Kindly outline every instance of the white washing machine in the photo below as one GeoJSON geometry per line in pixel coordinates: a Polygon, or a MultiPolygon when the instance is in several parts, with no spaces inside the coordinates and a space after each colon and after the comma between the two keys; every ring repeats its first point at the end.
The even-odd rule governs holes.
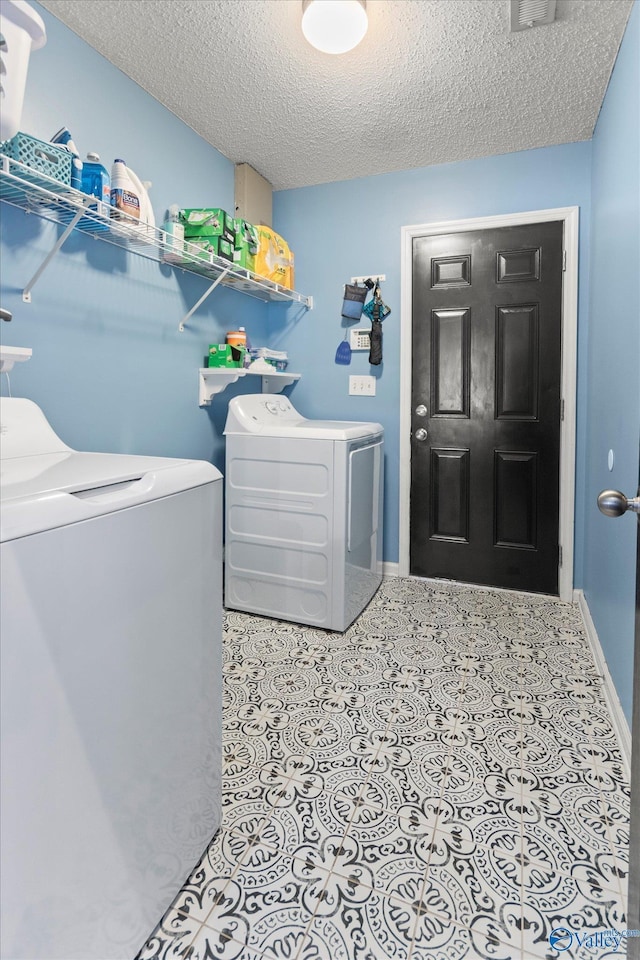
{"type": "Polygon", "coordinates": [[[1,443],[1,762],[1,956],[15,958],[81,960],[128,960],[137,953],[194,866],[220,822],[221,747],[222,479],[216,468],[205,462],[74,452],[57,437],[38,406],[26,399],[0,400],[1,443]]]}
{"type": "Polygon", "coordinates": [[[260,393],[231,399],[225,427],[226,457],[225,605],[230,608],[343,632],[366,606],[382,579],[383,427],[378,423],[312,420],[303,418],[286,397],[260,393]]]}

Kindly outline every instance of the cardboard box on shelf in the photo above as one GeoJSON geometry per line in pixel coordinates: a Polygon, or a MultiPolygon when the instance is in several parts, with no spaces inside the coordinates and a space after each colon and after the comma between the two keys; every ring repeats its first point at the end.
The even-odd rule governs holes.
{"type": "Polygon", "coordinates": [[[291,289],[295,289],[295,260],[293,251],[289,247],[289,256],[290,260],[288,272],[287,283],[284,285],[291,289]]]}
{"type": "Polygon", "coordinates": [[[234,239],[235,246],[247,245],[251,254],[256,255],[259,247],[259,241],[258,228],[246,221],[241,219],[236,219],[234,222],[235,226],[234,239]]]}
{"type": "Polygon", "coordinates": [[[231,262],[233,262],[233,256],[234,252],[233,243],[228,241],[225,237],[220,237],[218,241],[218,256],[231,262]]]}
{"type": "Polygon", "coordinates": [[[234,266],[253,272],[255,272],[255,256],[249,252],[248,246],[244,245],[234,249],[233,256],[234,266]]]}
{"type": "Polygon", "coordinates": [[[186,208],[179,211],[180,221],[184,226],[185,238],[196,237],[212,237],[221,236],[233,245],[235,230],[235,220],[221,208],[186,208]]]}
{"type": "Polygon", "coordinates": [[[234,265],[254,272],[256,255],[258,251],[259,244],[258,229],[251,224],[241,219],[235,219],[236,226],[234,242],[234,265]]]}
{"type": "Polygon", "coordinates": [[[259,247],[255,264],[255,272],[273,282],[286,287],[291,287],[293,259],[291,252],[286,241],[270,228],[259,224],[257,228],[259,240],[259,247]]]}
{"type": "Polygon", "coordinates": [[[233,245],[222,236],[206,236],[204,237],[193,237],[185,238],[184,248],[187,253],[199,259],[206,261],[213,255],[233,263],[233,245]]]}
{"type": "Polygon", "coordinates": [[[209,344],[208,368],[233,368],[242,367],[244,363],[244,356],[246,351],[244,347],[237,347],[226,343],[222,344],[209,344]]]}

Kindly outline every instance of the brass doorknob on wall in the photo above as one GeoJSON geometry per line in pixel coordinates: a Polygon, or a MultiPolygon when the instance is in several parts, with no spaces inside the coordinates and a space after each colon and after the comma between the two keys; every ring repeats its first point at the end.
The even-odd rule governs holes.
{"type": "Polygon", "coordinates": [[[414,432],[415,439],[422,442],[426,439],[428,435],[427,430],[423,428],[419,428],[414,432]]]}
{"type": "Polygon", "coordinates": [[[604,490],[598,496],[597,501],[599,510],[605,515],[611,517],[618,517],[629,511],[640,514],[640,497],[628,498],[620,491],[612,490],[604,490]]]}

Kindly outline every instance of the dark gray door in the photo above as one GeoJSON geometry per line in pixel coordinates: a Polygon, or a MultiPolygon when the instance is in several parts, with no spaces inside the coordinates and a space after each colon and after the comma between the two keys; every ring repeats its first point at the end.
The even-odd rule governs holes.
{"type": "Polygon", "coordinates": [[[554,222],[414,239],[413,252],[411,505],[410,568],[412,574],[553,594],[558,592],[559,457],[560,424],[562,268],[563,223],[554,222]]]}

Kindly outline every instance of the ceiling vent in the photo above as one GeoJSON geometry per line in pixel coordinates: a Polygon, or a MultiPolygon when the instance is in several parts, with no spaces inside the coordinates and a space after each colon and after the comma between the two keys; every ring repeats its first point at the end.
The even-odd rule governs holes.
{"type": "Polygon", "coordinates": [[[556,0],[510,0],[510,25],[511,33],[554,22],[556,7],[556,0]]]}

